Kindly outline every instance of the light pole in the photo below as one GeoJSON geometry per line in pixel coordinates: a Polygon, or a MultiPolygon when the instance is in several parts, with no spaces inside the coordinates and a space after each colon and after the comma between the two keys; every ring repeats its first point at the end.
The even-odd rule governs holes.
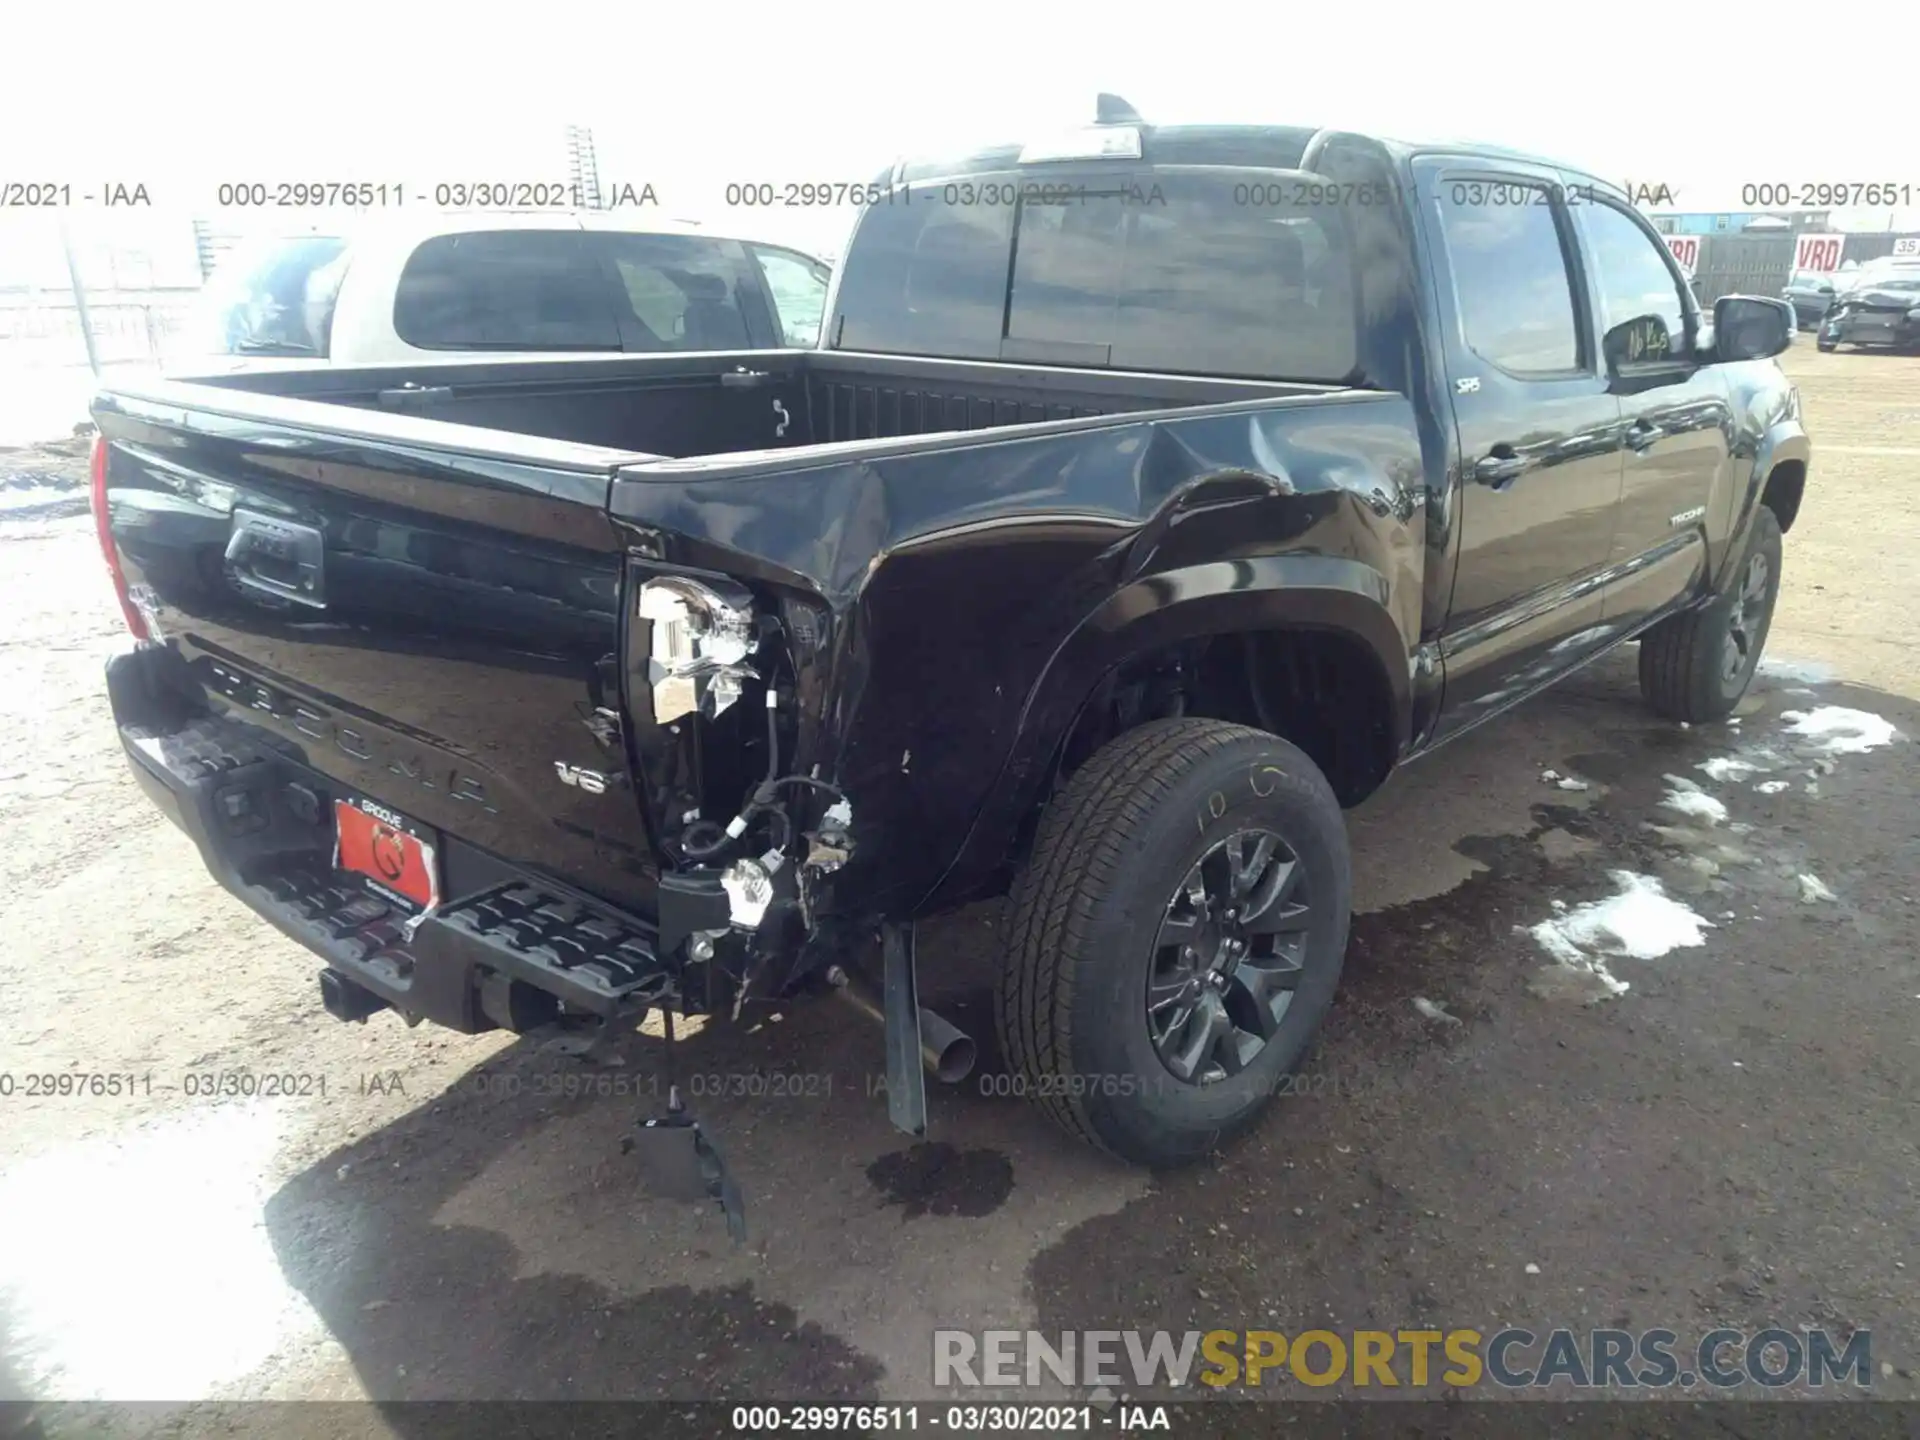
{"type": "Polygon", "coordinates": [[[79,325],[91,373],[98,380],[99,368],[91,327],[84,286],[67,223],[62,219],[59,223],[60,238],[67,267],[79,325]]]}
{"type": "Polygon", "coordinates": [[[602,204],[597,163],[590,127],[566,125],[566,138],[576,207],[599,210],[602,204]]]}

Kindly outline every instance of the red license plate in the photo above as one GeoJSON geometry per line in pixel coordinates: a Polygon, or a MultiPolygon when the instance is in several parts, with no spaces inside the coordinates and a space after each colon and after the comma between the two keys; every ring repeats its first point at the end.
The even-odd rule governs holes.
{"type": "Polygon", "coordinates": [[[375,802],[336,800],[337,841],[335,867],[362,876],[376,893],[422,912],[435,907],[440,897],[433,832],[375,802]]]}

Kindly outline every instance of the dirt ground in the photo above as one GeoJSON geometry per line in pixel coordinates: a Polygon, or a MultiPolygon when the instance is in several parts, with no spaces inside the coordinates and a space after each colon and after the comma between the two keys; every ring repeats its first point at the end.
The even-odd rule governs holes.
{"type": "MultiPolygon", "coordinates": [[[[986,994],[1001,913],[983,906],[931,928],[920,943],[942,1005],[983,1041],[983,1081],[933,1093],[929,1144],[911,1146],[867,1091],[882,1063],[876,1034],[846,1012],[816,1006],[744,1035],[717,1027],[688,1041],[683,1064],[701,1091],[731,1091],[742,1076],[813,1075],[803,1098],[701,1094],[749,1200],[750,1243],[732,1247],[719,1215],[642,1196],[617,1142],[641,1111],[658,1052],[636,1040],[619,1068],[591,1068],[547,1042],[334,1022],[320,1010],[313,958],[226,895],[130,781],[110,727],[99,668],[121,633],[86,518],[32,512],[0,522],[8,627],[0,642],[0,849],[0,1117],[0,1399],[909,1398],[932,1396],[932,1329],[1570,1327],[1870,1330],[1879,1397],[1920,1399],[1920,1132],[1914,1104],[1920,1069],[1920,750],[1906,739],[1834,755],[1782,716],[1846,706],[1920,736],[1920,359],[1816,352],[1804,335],[1786,359],[1804,397],[1816,457],[1763,673],[1736,724],[1687,730],[1655,722],[1637,702],[1630,649],[1407,770],[1353,816],[1358,909],[1342,995],[1301,1085],[1247,1141],[1201,1169],[1154,1178],[1071,1144],[1020,1101],[995,1096],[986,994]],[[1588,1004],[1530,930],[1614,893],[1613,870],[1654,877],[1704,921],[1700,944],[1609,964],[1625,993],[1588,1004]],[[33,1074],[122,1077],[110,1093],[27,1099],[33,1074]],[[238,1073],[290,1077],[295,1096],[224,1093],[238,1073]],[[1688,802],[1686,779],[1725,809],[1688,802]]],[[[407,1410],[339,1421],[355,1433],[411,1433],[407,1410]]],[[[198,1433],[192,1405],[153,1416],[154,1425],[198,1433]]]]}

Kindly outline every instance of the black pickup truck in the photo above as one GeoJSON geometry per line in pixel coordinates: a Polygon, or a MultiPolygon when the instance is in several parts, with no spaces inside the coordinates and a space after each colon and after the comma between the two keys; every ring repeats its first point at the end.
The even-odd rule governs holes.
{"type": "MultiPolygon", "coordinates": [[[[1243,1129],[1305,1051],[1333,996],[1349,928],[1349,860],[1342,816],[1402,763],[1632,639],[1654,708],[1694,723],[1726,715],[1747,687],[1762,649],[1810,459],[1796,394],[1774,361],[1794,329],[1780,300],[1729,296],[1703,315],[1661,240],[1613,186],[1560,165],[1494,149],[1409,145],[1311,128],[1150,126],[1110,98],[1085,132],[887,170],[845,249],[818,349],[311,370],[108,387],[96,400],[99,535],[137,646],[108,666],[110,699],[135,774],[231,892],[320,955],[326,1008],[348,1020],[386,1009],[463,1030],[632,1024],[650,1010],[738,1018],[840,988],[881,1017],[893,1118],[924,1128],[924,1071],[960,1074],[972,1045],[918,1003],[914,923],[1011,889],[997,1028],[1013,1073],[1069,1130],[1138,1163],[1181,1162],[1243,1129]]],[[[677,1108],[660,1128],[698,1134],[677,1108]]]]}

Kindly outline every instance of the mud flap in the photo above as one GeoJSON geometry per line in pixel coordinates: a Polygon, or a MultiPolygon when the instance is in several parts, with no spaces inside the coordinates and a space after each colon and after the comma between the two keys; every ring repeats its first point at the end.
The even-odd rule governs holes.
{"type": "Polygon", "coordinates": [[[656,1197],[692,1203],[718,1201],[725,1213],[729,1235],[735,1243],[745,1242],[746,1230],[743,1200],[720,1152],[700,1125],[687,1113],[675,1089],[670,1091],[669,1114],[644,1120],[626,1140],[622,1148],[638,1158],[643,1186],[656,1197]]]}
{"type": "Polygon", "coordinates": [[[889,1117],[896,1128],[916,1138],[925,1136],[927,1127],[926,1087],[921,1058],[921,1034],[913,924],[886,924],[882,930],[884,981],[885,1052],[889,1117]]]}

